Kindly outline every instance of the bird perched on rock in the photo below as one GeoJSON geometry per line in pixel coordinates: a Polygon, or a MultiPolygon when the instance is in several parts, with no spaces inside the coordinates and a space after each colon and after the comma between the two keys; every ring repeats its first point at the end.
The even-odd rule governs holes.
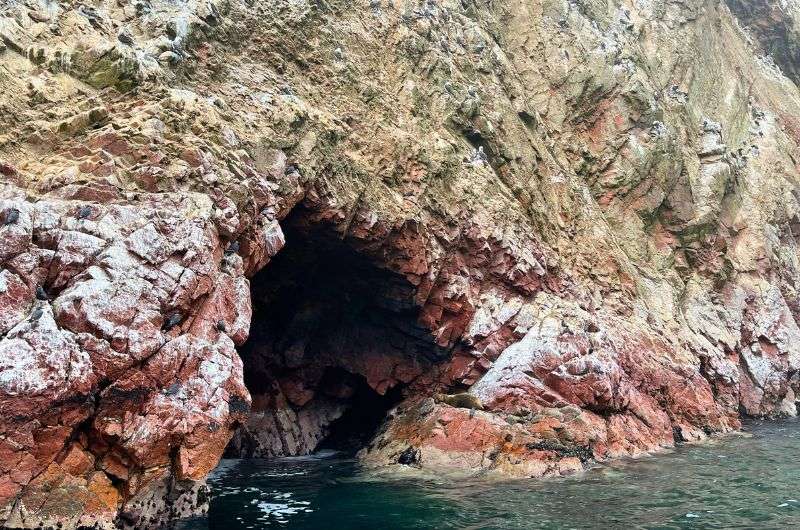
{"type": "Polygon", "coordinates": [[[134,40],[130,33],[129,33],[127,29],[122,29],[117,36],[118,40],[124,44],[131,46],[134,44],[134,40]]]}
{"type": "Polygon", "coordinates": [[[291,175],[295,173],[299,173],[299,170],[297,165],[293,163],[291,163],[286,166],[284,173],[287,176],[291,175]]]}
{"type": "Polygon", "coordinates": [[[91,207],[87,205],[82,207],[78,210],[77,217],[77,218],[83,220],[83,219],[87,219],[92,216],[93,211],[91,207]]]}
{"type": "Polygon", "coordinates": [[[216,325],[216,329],[221,332],[225,332],[226,330],[226,325],[224,321],[223,320],[219,320],[216,325]]]}
{"type": "Polygon", "coordinates": [[[465,157],[464,162],[471,165],[475,166],[479,166],[488,163],[488,158],[484,150],[483,146],[478,146],[478,148],[474,149],[470,157],[465,157]]]}
{"type": "Polygon", "coordinates": [[[165,51],[160,54],[158,58],[160,62],[174,65],[182,61],[182,56],[171,51],[165,51]]]}
{"type": "Polygon", "coordinates": [[[239,253],[240,245],[238,241],[233,241],[228,247],[225,251],[225,254],[228,255],[239,253]]]}
{"type": "Polygon", "coordinates": [[[38,321],[41,317],[43,313],[43,311],[42,307],[38,306],[37,305],[32,312],[29,321],[34,322],[38,321]]]}
{"type": "Polygon", "coordinates": [[[36,298],[41,301],[46,301],[50,298],[44,288],[40,285],[38,285],[36,289],[36,298]]]}
{"type": "Polygon", "coordinates": [[[171,51],[181,57],[185,56],[185,53],[183,45],[183,39],[178,35],[171,43],[171,51]]]}
{"type": "Polygon", "coordinates": [[[20,212],[15,208],[10,208],[6,213],[4,217],[4,224],[7,225],[15,224],[18,221],[20,212]]]}
{"type": "Polygon", "coordinates": [[[176,326],[183,320],[183,316],[178,312],[173,312],[166,318],[162,326],[162,330],[166,331],[170,330],[176,326]]]}
{"type": "Polygon", "coordinates": [[[101,16],[95,8],[85,5],[81,5],[78,10],[79,13],[88,19],[89,23],[94,27],[98,29],[102,29],[103,20],[101,16]]]}

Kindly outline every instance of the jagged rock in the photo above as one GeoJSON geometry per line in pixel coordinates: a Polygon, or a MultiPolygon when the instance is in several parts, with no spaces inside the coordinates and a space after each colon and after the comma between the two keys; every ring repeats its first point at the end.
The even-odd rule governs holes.
{"type": "Polygon", "coordinates": [[[342,425],[376,422],[373,440],[355,440],[367,464],[550,477],[579,471],[594,460],[641,454],[739,428],[740,415],[795,415],[800,351],[797,244],[800,202],[796,179],[800,132],[793,3],[777,2],[583,2],[580,10],[566,3],[340,2],[330,9],[311,2],[280,0],[267,3],[145,0],[62,9],[9,0],[0,15],[0,520],[10,528],[159,525],[207,509],[204,479],[223,453],[271,456],[308,453],[327,441],[351,442],[342,425]],[[485,410],[467,410],[430,399],[469,388],[485,410]]]}

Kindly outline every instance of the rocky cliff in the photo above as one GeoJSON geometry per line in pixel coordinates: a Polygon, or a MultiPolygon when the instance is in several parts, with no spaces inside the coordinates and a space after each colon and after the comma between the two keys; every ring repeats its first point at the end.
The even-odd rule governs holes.
{"type": "Polygon", "coordinates": [[[800,6],[795,0],[357,0],[96,0],[92,1],[0,0],[0,518],[7,527],[151,527],[206,509],[204,478],[222,456],[300,455],[324,447],[357,449],[365,464],[524,476],[561,475],[613,457],[642,454],[739,428],[741,416],[795,415],[800,380],[799,216],[800,104],[797,23],[800,6]]]}

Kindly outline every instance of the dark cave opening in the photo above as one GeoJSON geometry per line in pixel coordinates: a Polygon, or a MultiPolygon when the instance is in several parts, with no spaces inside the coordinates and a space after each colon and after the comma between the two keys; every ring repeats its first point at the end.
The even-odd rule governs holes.
{"type": "MultiPolygon", "coordinates": [[[[369,386],[363,377],[357,377],[352,396],[350,400],[351,405],[341,416],[330,424],[327,435],[317,446],[318,450],[330,449],[354,455],[358,450],[367,445],[378,430],[388,411],[402,400],[403,385],[398,385],[390,389],[383,395],[379,394],[369,386]]],[[[333,379],[346,378],[350,374],[337,370],[328,372],[333,379]]]]}
{"type": "Polygon", "coordinates": [[[250,338],[239,350],[244,366],[245,383],[253,396],[253,406],[247,423],[239,427],[226,452],[227,457],[266,457],[308,454],[319,449],[333,449],[354,452],[368,443],[391,408],[401,400],[412,382],[449,353],[436,345],[428,331],[418,323],[418,308],[414,302],[414,287],[404,278],[379,266],[376,262],[355,250],[334,231],[309,221],[310,213],[299,207],[281,223],[285,233],[286,245],[266,267],[251,279],[253,310],[250,338]]]}

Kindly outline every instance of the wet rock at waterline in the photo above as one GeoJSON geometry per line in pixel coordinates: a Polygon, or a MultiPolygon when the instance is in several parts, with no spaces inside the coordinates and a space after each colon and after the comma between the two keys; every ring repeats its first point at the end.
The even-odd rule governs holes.
{"type": "Polygon", "coordinates": [[[642,454],[738,428],[741,416],[794,415],[800,360],[797,169],[800,101],[792,53],[768,54],[794,48],[795,5],[778,2],[527,2],[195,2],[107,3],[77,7],[10,0],[0,7],[0,500],[0,517],[8,527],[154,525],[205,510],[204,478],[222,456],[295,456],[326,447],[356,451],[367,465],[488,472],[508,476],[550,476],[578,472],[595,461],[642,454]],[[471,395],[480,408],[433,398],[438,395],[471,395]]]}

